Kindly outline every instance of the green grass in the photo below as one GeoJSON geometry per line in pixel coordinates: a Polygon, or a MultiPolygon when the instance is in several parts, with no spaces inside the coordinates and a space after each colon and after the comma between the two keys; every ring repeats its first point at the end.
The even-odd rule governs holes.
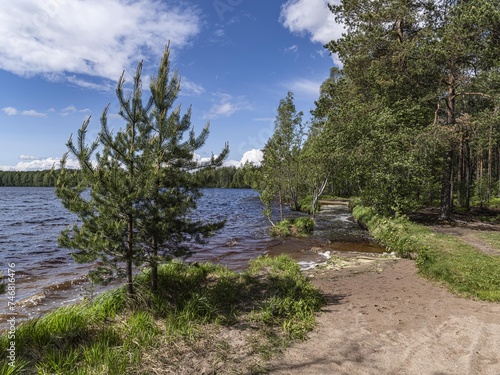
{"type": "MultiPolygon", "coordinates": [[[[134,278],[137,292],[135,298],[128,298],[123,287],[99,295],[95,300],[61,308],[38,319],[32,320],[18,326],[16,333],[16,367],[10,367],[4,359],[0,360],[1,374],[145,374],[152,373],[144,364],[144,359],[149,357],[149,363],[156,363],[152,353],[162,353],[181,344],[195,347],[205,339],[210,326],[228,327],[258,332],[262,340],[257,340],[256,349],[264,356],[264,348],[273,348],[273,353],[279,351],[292,340],[304,338],[306,333],[314,327],[314,315],[320,308],[323,302],[321,294],[309,284],[296,263],[288,257],[281,256],[276,258],[264,257],[253,260],[249,270],[240,274],[223,267],[210,264],[187,265],[175,262],[162,266],[159,271],[159,292],[153,293],[149,290],[150,278],[149,272],[144,272],[134,278]]],[[[176,349],[167,358],[170,362],[180,361],[185,353],[176,349]]],[[[0,349],[3,353],[8,348],[9,340],[4,334],[0,339],[0,349]]],[[[206,344],[205,351],[216,350],[206,344]]]]}
{"type": "MultiPolygon", "coordinates": [[[[500,301],[500,257],[485,254],[474,247],[464,242],[458,237],[452,235],[437,233],[424,226],[413,223],[404,217],[395,218],[379,217],[372,209],[360,206],[356,206],[353,212],[355,218],[365,224],[376,239],[384,246],[402,256],[415,257],[420,271],[426,277],[443,282],[453,291],[460,295],[468,297],[491,301],[500,301]]],[[[488,234],[484,233],[485,239],[489,239],[494,246],[500,246],[500,235],[494,233],[488,234]]]]}
{"type": "Polygon", "coordinates": [[[486,242],[486,243],[500,251],[500,233],[498,232],[478,232],[476,235],[486,242]]]}
{"type": "Polygon", "coordinates": [[[285,219],[279,222],[274,226],[270,228],[270,232],[271,236],[277,236],[284,237],[289,236],[304,237],[308,235],[313,231],[314,227],[314,220],[309,217],[302,217],[294,219],[285,219]]]}

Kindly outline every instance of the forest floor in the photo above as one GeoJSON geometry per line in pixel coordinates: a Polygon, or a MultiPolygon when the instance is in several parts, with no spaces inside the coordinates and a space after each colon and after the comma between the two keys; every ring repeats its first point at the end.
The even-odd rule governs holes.
{"type": "MultiPolygon", "coordinates": [[[[415,262],[410,260],[348,255],[340,255],[336,261],[339,266],[309,271],[312,282],[326,295],[327,303],[317,318],[317,327],[309,335],[307,340],[295,344],[270,364],[271,374],[338,374],[450,375],[500,375],[500,304],[462,298],[451,293],[442,285],[419,276],[415,262]]],[[[500,254],[493,242],[484,240],[483,233],[493,233],[500,230],[499,224],[486,223],[466,217],[458,217],[451,222],[442,223],[429,220],[434,213],[429,212],[419,217],[435,231],[454,235],[488,254],[500,254]]]]}

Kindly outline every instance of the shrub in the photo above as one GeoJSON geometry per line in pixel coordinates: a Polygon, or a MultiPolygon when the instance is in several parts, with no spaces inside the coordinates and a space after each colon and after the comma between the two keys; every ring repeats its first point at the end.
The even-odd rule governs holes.
{"type": "Polygon", "coordinates": [[[295,219],[285,219],[279,222],[274,226],[270,230],[271,236],[281,237],[292,236],[301,237],[306,236],[312,232],[314,228],[314,220],[309,217],[303,217],[295,219]]]}

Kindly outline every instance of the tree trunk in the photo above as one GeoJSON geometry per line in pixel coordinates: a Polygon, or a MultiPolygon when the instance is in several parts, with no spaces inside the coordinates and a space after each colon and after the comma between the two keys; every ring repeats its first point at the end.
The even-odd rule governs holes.
{"type": "Polygon", "coordinates": [[[471,177],[471,166],[470,147],[469,140],[467,137],[465,145],[465,200],[465,204],[464,208],[468,210],[470,209],[470,199],[471,177]]]}
{"type": "Polygon", "coordinates": [[[487,163],[488,161],[487,174],[487,186],[486,201],[488,204],[491,198],[492,178],[492,162],[493,164],[492,158],[493,160],[492,151],[492,127],[490,126],[489,130],[488,151],[488,158],[487,163]]]}
{"type": "Polygon", "coordinates": [[[127,229],[128,233],[127,248],[126,267],[127,291],[130,296],[134,295],[133,278],[132,270],[133,252],[133,240],[134,242],[133,233],[133,218],[132,214],[128,214],[128,227],[127,229]]]}
{"type": "MultiPolygon", "coordinates": [[[[446,153],[445,160],[445,165],[443,177],[441,197],[441,205],[440,220],[449,220],[453,207],[453,157],[454,159],[453,145],[449,144],[449,149],[446,153]]],[[[454,127],[456,120],[455,110],[456,96],[456,89],[455,66],[452,62],[448,84],[447,111],[447,126],[454,127]]]]}
{"type": "Polygon", "coordinates": [[[453,150],[449,150],[446,154],[446,164],[443,175],[442,187],[441,196],[441,201],[440,220],[449,220],[451,216],[452,208],[452,195],[453,187],[452,189],[453,167],[453,150]]]}
{"type": "Polygon", "coordinates": [[[319,198],[324,191],[327,185],[328,181],[328,176],[323,182],[315,193],[313,193],[312,206],[312,216],[314,219],[316,212],[316,205],[319,198]]]}
{"type": "Polygon", "coordinates": [[[153,237],[152,244],[152,258],[150,263],[151,269],[151,287],[153,292],[157,292],[158,290],[158,265],[157,261],[158,251],[158,244],[155,237],[154,239],[153,237]]]}

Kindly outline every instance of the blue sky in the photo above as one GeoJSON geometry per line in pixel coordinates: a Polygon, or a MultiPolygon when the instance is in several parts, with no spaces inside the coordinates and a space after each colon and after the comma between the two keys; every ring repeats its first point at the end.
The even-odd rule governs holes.
{"type": "Polygon", "coordinates": [[[234,0],[17,0],[0,4],[0,170],[33,170],[50,168],[66,151],[66,143],[71,133],[76,133],[85,119],[92,115],[89,140],[97,136],[100,127],[99,118],[105,106],[110,103],[109,122],[116,130],[124,125],[117,115],[118,107],[114,89],[123,69],[129,78],[134,74],[138,61],[144,60],[143,82],[146,87],[149,75],[155,71],[165,46],[171,40],[171,67],[177,68],[182,79],[180,96],[177,103],[185,110],[192,105],[192,124],[198,133],[209,120],[211,125],[209,139],[197,157],[203,158],[218,153],[227,141],[231,150],[227,164],[234,165],[244,160],[259,161],[259,151],[272,133],[278,104],[288,91],[294,91],[296,108],[308,115],[318,97],[320,85],[328,76],[334,60],[321,45],[339,37],[343,30],[328,10],[326,0],[292,0],[286,1],[234,0]]]}

